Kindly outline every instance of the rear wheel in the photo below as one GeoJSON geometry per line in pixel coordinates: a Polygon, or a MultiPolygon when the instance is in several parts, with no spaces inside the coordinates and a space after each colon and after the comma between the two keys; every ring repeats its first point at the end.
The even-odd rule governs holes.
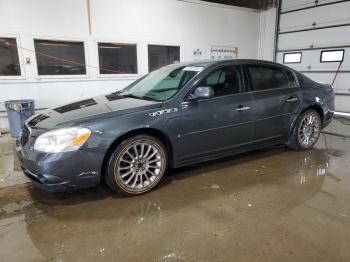
{"type": "Polygon", "coordinates": [[[167,153],[165,148],[161,141],[154,137],[146,135],[139,135],[125,140],[115,149],[108,162],[108,172],[106,176],[106,182],[111,188],[119,193],[130,195],[138,195],[149,191],[157,185],[166,172],[167,164],[167,153]]]}
{"type": "Polygon", "coordinates": [[[288,144],[288,146],[294,149],[299,150],[306,150],[312,148],[316,143],[319,137],[321,129],[321,118],[319,114],[316,110],[310,109],[301,114],[297,122],[292,135],[288,144]]]}

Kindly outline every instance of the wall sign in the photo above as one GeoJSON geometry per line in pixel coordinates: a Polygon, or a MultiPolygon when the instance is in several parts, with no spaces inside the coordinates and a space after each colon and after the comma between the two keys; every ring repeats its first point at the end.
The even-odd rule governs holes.
{"type": "Polygon", "coordinates": [[[203,51],[201,49],[197,48],[195,50],[194,48],[192,52],[193,58],[197,59],[202,57],[203,55],[203,51]]]}
{"type": "Polygon", "coordinates": [[[233,59],[238,58],[238,47],[219,46],[212,46],[211,49],[211,56],[210,54],[211,59],[233,59]]]}

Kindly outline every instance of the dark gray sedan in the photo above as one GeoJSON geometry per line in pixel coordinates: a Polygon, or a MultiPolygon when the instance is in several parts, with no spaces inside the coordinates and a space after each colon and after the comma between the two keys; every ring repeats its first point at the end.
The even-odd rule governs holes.
{"type": "Polygon", "coordinates": [[[169,166],[175,168],[277,144],[286,144],[292,149],[303,150],[312,148],[317,141],[321,130],[331,122],[334,110],[334,91],[331,85],[316,83],[303,75],[285,66],[270,62],[254,60],[226,60],[176,64],[166,66],[143,77],[120,91],[106,95],[83,100],[45,111],[33,117],[26,122],[17,143],[18,158],[25,173],[37,187],[50,191],[70,191],[81,188],[94,186],[104,180],[116,192],[134,195],[144,193],[155,187],[165,174],[169,166]]]}

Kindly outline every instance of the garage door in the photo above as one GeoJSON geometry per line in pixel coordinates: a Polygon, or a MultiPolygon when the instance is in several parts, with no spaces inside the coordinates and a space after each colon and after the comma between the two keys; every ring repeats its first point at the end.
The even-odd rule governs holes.
{"type": "Polygon", "coordinates": [[[277,40],[276,45],[276,62],[283,63],[303,73],[312,79],[321,82],[332,83],[337,71],[339,72],[334,84],[336,95],[336,111],[350,113],[350,1],[337,1],[321,0],[317,1],[303,0],[281,0],[279,7],[277,40]]]}

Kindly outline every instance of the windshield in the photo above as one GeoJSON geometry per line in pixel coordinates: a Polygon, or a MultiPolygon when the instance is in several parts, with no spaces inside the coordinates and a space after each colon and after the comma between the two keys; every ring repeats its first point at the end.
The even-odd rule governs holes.
{"type": "Polygon", "coordinates": [[[200,71],[204,68],[202,67],[180,67],[174,68],[174,66],[170,66],[168,67],[164,67],[149,74],[132,83],[120,92],[119,93],[124,96],[129,96],[137,98],[159,101],[165,101],[173,96],[190,80],[200,71]]]}

